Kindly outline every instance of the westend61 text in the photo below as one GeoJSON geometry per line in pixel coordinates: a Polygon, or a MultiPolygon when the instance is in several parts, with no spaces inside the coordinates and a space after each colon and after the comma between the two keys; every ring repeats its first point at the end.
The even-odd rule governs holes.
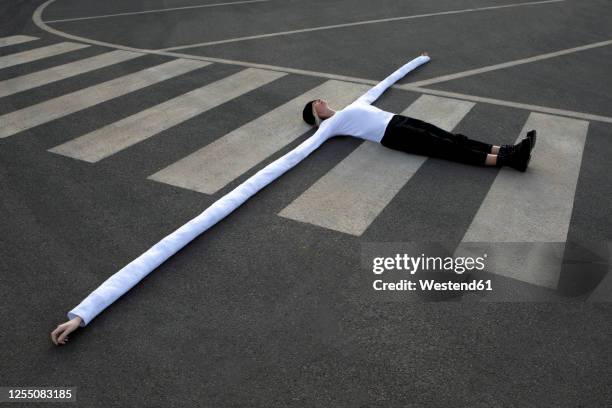
{"type": "Polygon", "coordinates": [[[381,291],[414,291],[418,290],[425,291],[491,291],[492,287],[491,280],[474,280],[467,282],[455,282],[451,281],[443,282],[438,282],[434,280],[427,280],[421,279],[417,282],[406,280],[402,280],[395,282],[384,282],[381,280],[375,280],[373,283],[374,290],[381,291]]]}

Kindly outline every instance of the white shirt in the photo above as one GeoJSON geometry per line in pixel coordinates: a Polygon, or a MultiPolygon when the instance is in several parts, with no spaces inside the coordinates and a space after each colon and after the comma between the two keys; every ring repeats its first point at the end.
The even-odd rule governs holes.
{"type": "Polygon", "coordinates": [[[338,135],[347,135],[378,142],[384,134],[387,125],[394,114],[379,109],[370,105],[390,86],[410,71],[422,64],[428,62],[430,58],[426,56],[421,56],[404,65],[348,106],[322,122],[315,133],[291,151],[266,166],[213,204],[200,214],[167,236],[131,262],[111,276],[92,292],[78,305],[67,314],[69,319],[79,316],[83,320],[80,326],[85,326],[101,312],[161,264],[177,252],[192,240],[224,218],[264,187],[296,165],[329,138],[338,135]]]}
{"type": "Polygon", "coordinates": [[[323,121],[320,126],[324,125],[332,132],[336,135],[346,135],[376,142],[380,142],[385,132],[387,126],[394,114],[365,103],[360,103],[354,102],[343,109],[337,112],[330,118],[323,121]]]}
{"type": "Polygon", "coordinates": [[[385,132],[386,128],[394,113],[388,112],[371,105],[384,91],[412,70],[430,60],[429,56],[420,56],[401,67],[393,73],[355,101],[343,109],[338,111],[331,117],[325,120],[320,124],[318,133],[321,132],[326,135],[346,135],[376,142],[380,142],[385,132]]]}

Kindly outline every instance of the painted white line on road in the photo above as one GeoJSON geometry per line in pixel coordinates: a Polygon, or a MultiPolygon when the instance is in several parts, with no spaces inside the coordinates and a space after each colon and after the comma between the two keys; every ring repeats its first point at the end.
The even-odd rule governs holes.
{"type": "Polygon", "coordinates": [[[116,50],[110,52],[58,66],[2,81],[0,81],[0,97],[4,97],[35,88],[91,71],[136,58],[144,54],[120,50],[116,50]]]}
{"type": "Polygon", "coordinates": [[[32,41],[38,39],[37,37],[33,37],[24,35],[14,35],[16,36],[3,37],[5,38],[0,38],[0,47],[10,46],[32,41]]]}
{"type": "Polygon", "coordinates": [[[301,119],[301,111],[308,101],[319,98],[325,98],[332,106],[343,107],[367,91],[368,87],[336,81],[328,81],[231,132],[149,177],[149,179],[208,194],[213,194],[268,157],[292,142],[311,128],[301,119]]]}
{"type": "MultiPolygon", "coordinates": [[[[61,37],[90,44],[149,54],[196,60],[224,64],[241,66],[249,68],[257,68],[328,79],[371,85],[376,85],[380,80],[369,79],[294,68],[227,59],[193,55],[176,52],[159,51],[142,49],[106,42],[91,39],[66,33],[51,27],[43,22],[41,17],[46,7],[57,0],[48,0],[35,10],[32,18],[36,26],[45,31],[61,37]]],[[[406,90],[420,93],[469,101],[509,107],[538,112],[606,123],[612,123],[612,117],[588,113],[554,108],[511,101],[482,97],[474,95],[443,91],[407,85],[396,85],[392,88],[406,90]]]]}
{"type": "MultiPolygon", "coordinates": [[[[428,157],[409,154],[388,149],[378,143],[364,142],[349,155],[278,214],[283,217],[320,226],[329,229],[358,236],[362,234],[401,189],[412,177],[428,157]]],[[[401,114],[430,122],[446,130],[452,130],[473,107],[474,103],[423,95],[401,114]]]]}
{"type": "Polygon", "coordinates": [[[489,245],[494,255],[489,254],[487,265],[490,272],[553,289],[557,287],[563,256],[563,252],[571,218],[576,187],[581,165],[583,151],[588,129],[588,122],[537,113],[531,113],[521,133],[519,140],[531,129],[538,129],[538,139],[529,168],[525,173],[506,168],[500,170],[455,254],[468,252],[477,247],[481,253],[489,245]]]}
{"type": "MultiPolygon", "coordinates": [[[[101,160],[159,133],[237,97],[280,78],[286,74],[249,68],[233,75],[174,98],[70,141],[48,150],[51,152],[93,163],[101,160]]],[[[235,156],[230,160],[237,160],[235,156]]]]}
{"type": "Polygon", "coordinates": [[[612,117],[605,116],[554,108],[503,100],[472,95],[424,88],[416,87],[412,87],[409,85],[399,85],[395,88],[427,94],[470,101],[514,108],[554,115],[563,116],[590,121],[597,121],[607,123],[612,123],[612,117]]]}
{"type": "MultiPolygon", "coordinates": [[[[425,88],[414,86],[410,84],[394,84],[392,88],[443,97],[493,105],[509,107],[531,111],[569,117],[578,119],[608,123],[612,123],[612,117],[576,111],[548,107],[544,106],[491,98],[468,94],[425,88]]],[[[200,57],[182,53],[166,52],[152,53],[179,58],[194,59],[216,63],[235,65],[262,69],[266,69],[295,74],[355,83],[370,85],[375,85],[379,83],[380,79],[375,80],[329,73],[263,64],[253,63],[242,61],[208,57],[200,57]]]]}
{"type": "Polygon", "coordinates": [[[208,8],[215,7],[236,5],[252,3],[258,3],[272,1],[270,0],[241,0],[243,1],[227,2],[210,4],[178,7],[159,9],[117,13],[92,16],[79,17],[73,18],[50,20],[45,20],[44,23],[58,23],[65,22],[86,20],[108,18],[114,17],[135,15],[167,12],[203,8],[208,8]]]}
{"type": "Polygon", "coordinates": [[[208,65],[205,61],[175,60],[124,76],[43,102],[0,116],[0,122],[2,126],[0,130],[0,138],[5,138],[39,125],[62,117],[137,90],[208,65]]]}
{"type": "Polygon", "coordinates": [[[605,41],[580,46],[566,49],[522,59],[515,60],[493,65],[465,71],[437,77],[420,81],[408,83],[407,85],[417,87],[430,85],[475,75],[516,66],[557,57],[595,48],[612,45],[612,40],[605,41]]]}
{"type": "Polygon", "coordinates": [[[249,36],[240,37],[222,40],[203,42],[159,49],[161,51],[173,51],[196,47],[200,47],[237,42],[290,35],[302,33],[342,28],[398,21],[438,16],[458,14],[499,9],[563,2],[564,0],[546,0],[542,1],[508,4],[504,5],[475,8],[429,13],[422,14],[361,21],[308,28],[278,32],[249,36]]]}
{"type": "Polygon", "coordinates": [[[18,65],[35,61],[41,59],[50,57],[85,48],[90,46],[87,44],[83,44],[67,42],[63,42],[61,43],[55,44],[22,52],[11,54],[0,57],[0,69],[18,65]]]}

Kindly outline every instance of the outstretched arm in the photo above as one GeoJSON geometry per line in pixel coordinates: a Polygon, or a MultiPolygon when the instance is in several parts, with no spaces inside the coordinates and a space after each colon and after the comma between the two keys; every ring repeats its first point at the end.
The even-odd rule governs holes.
{"type": "Polygon", "coordinates": [[[52,341],[57,345],[66,343],[68,334],[80,327],[85,326],[103,310],[120,297],[161,264],[195,238],[224,218],[252,196],[300,162],[329,138],[333,136],[333,128],[325,124],[320,127],[314,134],[292,150],[266,166],[230,192],[218,200],[200,214],[160,241],[137,258],[110,277],[91,293],[78,305],[68,313],[69,321],[59,325],[51,334],[52,341]]]}
{"type": "Polygon", "coordinates": [[[398,69],[355,101],[357,103],[362,103],[371,104],[388,88],[411,71],[430,60],[430,58],[426,52],[423,52],[420,56],[410,61],[398,69]]]}

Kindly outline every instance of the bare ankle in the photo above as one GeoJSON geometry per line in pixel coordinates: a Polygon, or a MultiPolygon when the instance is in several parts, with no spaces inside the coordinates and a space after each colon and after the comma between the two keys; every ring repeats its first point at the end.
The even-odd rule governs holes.
{"type": "Polygon", "coordinates": [[[488,166],[496,166],[497,164],[497,158],[498,156],[494,154],[487,154],[486,160],[485,161],[485,165],[488,166]]]}

